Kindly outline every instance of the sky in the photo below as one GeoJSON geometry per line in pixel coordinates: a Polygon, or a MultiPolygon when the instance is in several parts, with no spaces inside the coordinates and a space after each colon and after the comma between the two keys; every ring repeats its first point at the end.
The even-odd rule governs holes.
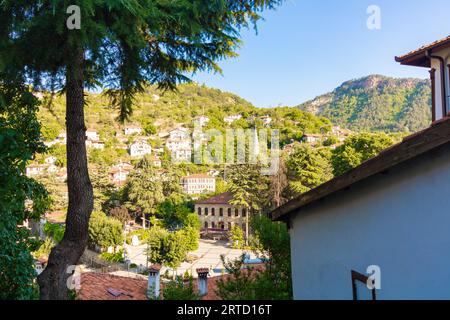
{"type": "Polygon", "coordinates": [[[273,11],[263,12],[264,21],[259,22],[257,35],[253,29],[242,31],[243,44],[238,51],[239,56],[233,59],[219,62],[224,74],[201,73],[194,75],[193,80],[202,84],[234,93],[249,101],[259,107],[294,106],[331,91],[345,81],[373,74],[379,74],[395,77],[411,77],[426,78],[430,75],[425,68],[403,66],[394,61],[395,56],[404,54],[421,46],[450,35],[450,1],[446,0],[320,0],[286,0],[284,4],[273,11]],[[367,10],[372,4],[380,7],[381,26],[380,30],[370,30],[367,26],[368,15],[367,10]]]}

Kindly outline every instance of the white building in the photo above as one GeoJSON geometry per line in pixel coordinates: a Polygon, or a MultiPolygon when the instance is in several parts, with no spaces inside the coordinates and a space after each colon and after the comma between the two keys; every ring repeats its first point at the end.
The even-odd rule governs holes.
{"type": "Polygon", "coordinates": [[[151,154],[152,149],[150,145],[145,141],[143,140],[139,140],[131,145],[130,148],[130,153],[131,157],[142,157],[148,154],[151,154]]]}
{"type": "Polygon", "coordinates": [[[260,118],[263,123],[265,126],[269,126],[272,122],[272,118],[268,115],[267,115],[265,116],[264,116],[260,118]]]}
{"type": "Polygon", "coordinates": [[[99,141],[100,139],[100,137],[97,131],[91,129],[86,131],[86,139],[92,141],[99,141]]]}
{"type": "Polygon", "coordinates": [[[224,122],[228,123],[226,124],[231,124],[235,121],[242,119],[242,115],[238,114],[239,115],[234,115],[228,116],[224,118],[224,122]]]}
{"type": "Polygon", "coordinates": [[[31,165],[26,168],[26,176],[30,177],[44,174],[46,170],[49,167],[46,165],[31,165]]]}
{"type": "Polygon", "coordinates": [[[150,157],[150,161],[153,166],[156,167],[160,168],[162,166],[162,162],[160,158],[156,155],[154,155],[150,157]]]}
{"type": "Polygon", "coordinates": [[[188,129],[186,128],[180,127],[169,132],[169,139],[174,140],[183,140],[190,139],[190,134],[188,129]]]}
{"type": "Polygon", "coordinates": [[[86,140],[86,146],[87,148],[91,148],[95,149],[102,150],[105,148],[105,143],[101,141],[96,141],[86,140]]]}
{"type": "Polygon", "coordinates": [[[57,160],[57,158],[53,156],[48,156],[50,157],[45,158],[44,162],[47,164],[55,164],[57,160]]]}
{"type": "Polygon", "coordinates": [[[184,191],[186,194],[193,195],[211,193],[215,192],[216,188],[216,178],[205,174],[193,174],[195,175],[186,176],[181,179],[181,183],[184,191]]]}
{"type": "Polygon", "coordinates": [[[128,176],[133,169],[132,165],[128,163],[119,163],[119,164],[111,168],[109,175],[112,182],[117,185],[122,185],[125,183],[128,176]]]}
{"type": "Polygon", "coordinates": [[[141,127],[133,126],[129,126],[124,129],[124,133],[125,135],[129,135],[138,134],[138,135],[142,133],[142,129],[141,127]]]}
{"type": "Polygon", "coordinates": [[[176,149],[171,151],[171,160],[176,163],[185,162],[191,162],[192,158],[192,149],[190,148],[179,148],[181,149],[176,149]]]}
{"type": "MultiPolygon", "coordinates": [[[[286,222],[290,228],[291,244],[293,289],[295,299],[450,299],[450,232],[450,197],[450,117],[444,117],[443,98],[435,96],[433,109],[435,122],[427,129],[406,138],[399,144],[385,151],[354,169],[304,194],[272,212],[272,219],[286,222]]],[[[396,59],[405,64],[433,67],[435,56],[444,46],[450,44],[450,38],[396,59]]],[[[450,88],[446,77],[444,88],[450,88]]]]}
{"type": "Polygon", "coordinates": [[[320,142],[323,138],[323,136],[319,134],[304,134],[304,136],[302,138],[303,142],[307,143],[311,143],[312,144],[320,142]]]}

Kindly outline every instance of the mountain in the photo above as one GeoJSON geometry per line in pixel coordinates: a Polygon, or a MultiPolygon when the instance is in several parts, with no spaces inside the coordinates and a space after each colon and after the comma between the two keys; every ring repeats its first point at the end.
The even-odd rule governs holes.
{"type": "Polygon", "coordinates": [[[430,81],[410,78],[400,79],[391,78],[379,75],[371,75],[360,79],[348,81],[344,83],[332,92],[320,96],[311,101],[306,102],[296,107],[306,111],[330,119],[333,123],[355,131],[414,132],[429,126],[431,119],[431,89],[430,81]]]}

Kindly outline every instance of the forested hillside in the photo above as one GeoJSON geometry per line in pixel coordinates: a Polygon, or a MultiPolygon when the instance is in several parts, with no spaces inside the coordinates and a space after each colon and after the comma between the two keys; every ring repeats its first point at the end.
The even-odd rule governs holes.
{"type": "Polygon", "coordinates": [[[423,129],[429,125],[431,118],[431,92],[429,80],[411,79],[396,79],[378,75],[372,75],[360,79],[347,81],[330,93],[325,94],[298,106],[302,110],[328,118],[334,123],[355,131],[413,132],[423,129]]]}

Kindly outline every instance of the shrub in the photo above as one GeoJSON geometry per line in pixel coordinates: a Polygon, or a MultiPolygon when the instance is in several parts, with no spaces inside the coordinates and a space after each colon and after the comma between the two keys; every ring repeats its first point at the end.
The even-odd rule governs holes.
{"type": "Polygon", "coordinates": [[[106,253],[101,253],[100,256],[103,260],[110,262],[117,263],[123,263],[124,261],[124,252],[123,250],[119,250],[119,252],[115,253],[110,253],[104,252],[106,253]]]}
{"type": "Polygon", "coordinates": [[[234,225],[230,231],[230,235],[229,235],[231,243],[232,243],[232,248],[236,249],[240,249],[244,248],[245,244],[244,232],[243,231],[240,227],[234,225]]]}
{"type": "Polygon", "coordinates": [[[89,242],[102,248],[106,248],[111,246],[115,247],[123,243],[123,234],[122,223],[116,219],[108,218],[104,213],[100,212],[93,212],[89,224],[89,242]]]}
{"type": "Polygon", "coordinates": [[[163,293],[164,300],[174,300],[178,301],[185,300],[199,300],[200,298],[194,287],[193,278],[190,276],[186,282],[182,277],[178,276],[175,281],[169,282],[166,286],[163,293]]]}

